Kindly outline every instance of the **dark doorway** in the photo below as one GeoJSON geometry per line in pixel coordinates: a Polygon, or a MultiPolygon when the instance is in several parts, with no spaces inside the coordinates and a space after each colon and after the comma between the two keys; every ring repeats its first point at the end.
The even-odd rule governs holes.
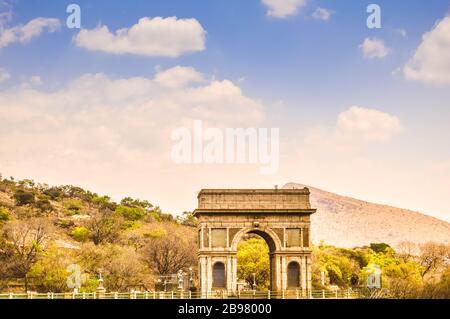
{"type": "Polygon", "coordinates": [[[288,288],[296,288],[300,287],[300,268],[298,263],[294,261],[288,264],[288,288]]]}
{"type": "Polygon", "coordinates": [[[226,288],[226,282],[225,267],[224,263],[220,262],[216,262],[213,266],[213,288],[226,288]]]}

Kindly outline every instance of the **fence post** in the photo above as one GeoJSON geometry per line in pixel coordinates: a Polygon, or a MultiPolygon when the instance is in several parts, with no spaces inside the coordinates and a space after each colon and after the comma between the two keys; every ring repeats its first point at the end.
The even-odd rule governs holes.
{"type": "Polygon", "coordinates": [[[174,291],[172,291],[171,294],[171,299],[174,299],[174,291]]]}
{"type": "Polygon", "coordinates": [[[296,299],[299,299],[299,292],[297,288],[296,293],[296,299]]]}
{"type": "Polygon", "coordinates": [[[267,295],[268,299],[271,299],[271,293],[269,289],[268,291],[268,297],[267,295]]]}
{"type": "Polygon", "coordinates": [[[322,290],[322,298],[325,299],[325,290],[322,290]]]}
{"type": "Polygon", "coordinates": [[[350,290],[347,290],[347,299],[350,299],[350,290]]]}
{"type": "Polygon", "coordinates": [[[336,288],[335,295],[336,299],[338,299],[338,291],[336,288]]]}
{"type": "Polygon", "coordinates": [[[190,299],[192,299],[192,292],[193,291],[189,290],[188,297],[190,299]]]}
{"type": "Polygon", "coordinates": [[[9,294],[9,299],[13,299],[14,298],[14,294],[12,293],[9,294]]]}
{"type": "Polygon", "coordinates": [[[282,290],[282,299],[285,299],[285,290],[282,290]]]}

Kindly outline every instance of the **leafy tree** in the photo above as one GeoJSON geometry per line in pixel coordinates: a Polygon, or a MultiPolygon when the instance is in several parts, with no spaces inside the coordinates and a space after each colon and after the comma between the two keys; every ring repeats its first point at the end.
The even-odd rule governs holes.
{"type": "Polygon", "coordinates": [[[269,286],[270,270],[269,253],[269,249],[263,238],[250,238],[247,240],[242,241],[238,244],[237,261],[238,266],[237,273],[238,278],[244,279],[252,287],[254,278],[252,274],[255,274],[255,281],[258,289],[267,289],[269,286]]]}
{"type": "Polygon", "coordinates": [[[28,280],[33,279],[33,283],[37,286],[38,291],[45,292],[64,292],[69,290],[67,283],[68,273],[66,269],[71,262],[71,260],[66,252],[52,245],[47,251],[40,253],[36,263],[32,265],[27,275],[28,280]]]}
{"type": "Polygon", "coordinates": [[[383,253],[387,251],[388,249],[392,249],[389,244],[383,243],[372,243],[371,242],[370,247],[374,252],[379,253],[383,253]]]}

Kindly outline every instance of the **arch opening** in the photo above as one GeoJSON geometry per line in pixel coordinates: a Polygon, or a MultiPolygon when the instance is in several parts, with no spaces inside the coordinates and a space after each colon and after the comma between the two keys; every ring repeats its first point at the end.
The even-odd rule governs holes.
{"type": "Polygon", "coordinates": [[[274,250],[273,241],[272,242],[261,236],[261,232],[249,231],[240,238],[237,247],[237,266],[238,290],[242,291],[249,290],[267,290],[271,289],[272,270],[270,253],[274,250]]]}

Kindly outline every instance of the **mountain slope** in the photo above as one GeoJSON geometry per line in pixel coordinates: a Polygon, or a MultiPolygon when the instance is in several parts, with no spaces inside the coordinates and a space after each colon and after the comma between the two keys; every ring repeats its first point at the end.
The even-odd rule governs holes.
{"type": "Polygon", "coordinates": [[[442,220],[413,211],[372,203],[338,195],[305,185],[294,183],[289,183],[282,187],[287,189],[309,187],[311,194],[310,199],[312,208],[317,208],[317,212],[312,215],[312,239],[315,244],[322,240],[326,243],[342,247],[350,247],[366,245],[375,242],[384,242],[394,246],[403,241],[408,241],[419,243],[431,241],[445,243],[450,243],[450,223],[442,220]]]}

